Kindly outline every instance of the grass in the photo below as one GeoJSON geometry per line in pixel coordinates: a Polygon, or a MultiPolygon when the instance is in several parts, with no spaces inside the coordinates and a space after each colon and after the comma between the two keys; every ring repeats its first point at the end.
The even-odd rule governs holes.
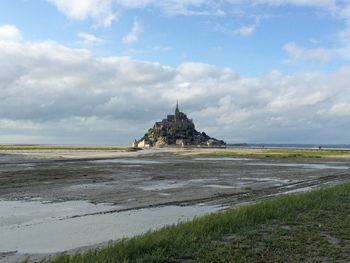
{"type": "Polygon", "coordinates": [[[98,150],[111,151],[118,150],[133,151],[137,151],[138,149],[139,148],[120,146],[73,146],[67,145],[61,146],[63,145],[0,145],[0,150],[98,150]]]}
{"type": "Polygon", "coordinates": [[[54,263],[97,262],[348,262],[350,255],[350,183],[298,195],[282,196],[273,200],[264,201],[260,203],[202,217],[189,222],[167,227],[155,232],[150,232],[134,238],[109,244],[106,248],[92,250],[84,254],[69,255],[61,255],[53,259],[44,261],[54,263]]]}
{"type": "Polygon", "coordinates": [[[265,157],[288,158],[313,158],[336,157],[350,157],[350,150],[345,150],[311,149],[258,149],[249,151],[237,150],[233,150],[229,149],[224,151],[214,151],[210,153],[203,153],[199,155],[205,156],[218,157],[241,156],[250,156],[265,157]]]}
{"type": "MultiPolygon", "coordinates": [[[[245,156],[269,157],[284,158],[291,158],[295,157],[306,158],[312,158],[335,157],[350,157],[350,150],[336,150],[320,149],[322,150],[314,149],[253,149],[246,151],[239,149],[226,149],[228,150],[217,151],[202,153],[194,153],[197,155],[215,157],[245,156]]],[[[112,151],[117,150],[132,151],[136,151],[140,149],[138,148],[122,146],[82,146],[60,145],[0,145],[0,150],[91,150],[112,151]]]]}

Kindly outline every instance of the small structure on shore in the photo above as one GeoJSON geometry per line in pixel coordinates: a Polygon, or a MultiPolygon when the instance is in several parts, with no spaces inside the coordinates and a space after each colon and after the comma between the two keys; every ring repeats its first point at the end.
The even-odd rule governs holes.
{"type": "Polygon", "coordinates": [[[195,128],[195,126],[192,120],[188,118],[186,114],[180,111],[177,102],[174,115],[167,115],[167,117],[161,121],[154,124],[153,128],[150,128],[146,134],[139,140],[135,140],[132,145],[134,147],[139,147],[143,148],[148,147],[191,147],[195,146],[200,147],[225,147],[226,143],[224,141],[220,140],[210,137],[204,132],[198,132],[195,128]]]}

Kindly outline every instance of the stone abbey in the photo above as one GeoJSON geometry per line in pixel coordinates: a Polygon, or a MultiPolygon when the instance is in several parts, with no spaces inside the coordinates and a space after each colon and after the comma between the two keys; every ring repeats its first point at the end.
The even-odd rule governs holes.
{"type": "Polygon", "coordinates": [[[174,115],[167,115],[167,117],[161,121],[154,124],[153,128],[150,128],[146,134],[139,140],[135,140],[133,144],[134,147],[165,147],[172,146],[183,147],[187,146],[210,147],[222,147],[226,145],[224,141],[209,137],[206,133],[197,131],[193,122],[192,119],[188,119],[187,115],[179,110],[178,104],[177,102],[174,115]]]}

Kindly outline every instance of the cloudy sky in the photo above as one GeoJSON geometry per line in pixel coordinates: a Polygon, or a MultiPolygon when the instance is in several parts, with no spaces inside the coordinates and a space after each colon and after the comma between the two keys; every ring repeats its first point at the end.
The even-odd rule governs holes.
{"type": "Polygon", "coordinates": [[[345,144],[350,142],[350,0],[162,0],[12,0],[0,2],[0,143],[104,144],[127,145],[135,138],[140,138],[148,128],[174,110],[176,99],[180,101],[180,109],[193,119],[198,129],[227,142],[345,144]]]}

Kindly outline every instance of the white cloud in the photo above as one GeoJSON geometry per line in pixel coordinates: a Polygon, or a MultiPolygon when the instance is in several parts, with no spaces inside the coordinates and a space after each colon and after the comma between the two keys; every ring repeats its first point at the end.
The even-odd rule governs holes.
{"type": "Polygon", "coordinates": [[[289,60],[286,62],[301,61],[315,61],[323,63],[327,63],[334,59],[345,60],[350,60],[350,45],[343,47],[325,49],[327,48],[317,48],[305,49],[298,46],[292,42],[284,44],[283,49],[289,54],[289,60]]]}
{"type": "MultiPolygon", "coordinates": [[[[345,28],[339,31],[337,42],[333,47],[305,48],[297,46],[295,43],[291,42],[285,44],[283,48],[288,54],[290,58],[289,61],[318,61],[322,63],[327,63],[335,59],[342,60],[350,60],[350,4],[348,1],[336,0],[314,0],[310,1],[304,0],[255,0],[258,2],[263,3],[261,2],[272,4],[288,4],[321,8],[338,19],[344,20],[345,28]]],[[[317,42],[313,44],[322,44],[317,42]]]]}
{"type": "Polygon", "coordinates": [[[225,15],[225,10],[228,6],[232,7],[246,5],[246,6],[257,5],[289,5],[311,7],[322,8],[327,10],[333,12],[338,8],[340,1],[332,0],[226,0],[222,1],[198,0],[165,0],[161,1],[151,0],[116,0],[116,3],[123,8],[127,9],[132,8],[139,8],[152,7],[159,8],[163,12],[169,15],[225,15]]]}
{"type": "Polygon", "coordinates": [[[123,50],[123,55],[132,57],[138,55],[150,54],[155,53],[163,53],[171,51],[174,48],[171,46],[155,46],[146,48],[139,49],[135,49],[131,48],[124,51],[123,50]]]}
{"type": "Polygon", "coordinates": [[[151,7],[156,8],[167,15],[182,15],[205,16],[209,15],[220,16],[225,15],[225,13],[220,7],[217,3],[207,0],[166,0],[162,1],[150,0],[140,0],[142,1],[134,0],[116,0],[116,3],[121,7],[126,9],[135,8],[140,8],[151,7]]]}
{"type": "Polygon", "coordinates": [[[343,68],[331,73],[308,73],[292,75],[285,75],[276,71],[261,77],[242,77],[229,68],[222,68],[207,64],[190,62],[184,63],[175,68],[151,62],[134,60],[127,57],[95,57],[87,50],[69,48],[53,41],[39,42],[24,42],[0,41],[0,139],[13,142],[14,138],[20,138],[21,142],[82,143],[106,143],[127,144],[132,140],[141,136],[153,123],[172,111],[177,97],[180,102],[180,108],[193,118],[199,130],[211,131],[210,135],[230,141],[237,140],[275,142],[327,142],[332,143],[350,141],[350,134],[343,132],[350,130],[348,103],[350,99],[350,68],[343,68]]]}
{"type": "Polygon", "coordinates": [[[13,25],[3,25],[1,26],[0,27],[0,41],[20,41],[22,37],[21,34],[20,30],[15,26],[13,25]]]}
{"type": "Polygon", "coordinates": [[[291,42],[290,43],[286,43],[283,47],[283,48],[288,54],[292,60],[318,61],[322,63],[326,63],[330,61],[335,57],[337,56],[337,50],[335,50],[320,48],[305,49],[297,46],[295,43],[291,42]]]}
{"type": "Polygon", "coordinates": [[[131,29],[123,38],[123,43],[127,44],[131,44],[137,42],[140,34],[142,33],[142,28],[139,24],[137,19],[134,19],[133,25],[131,29]]]}
{"type": "Polygon", "coordinates": [[[94,19],[98,25],[106,26],[106,27],[110,26],[117,17],[116,13],[113,10],[113,0],[46,0],[55,6],[60,12],[71,19],[82,20],[89,19],[87,18],[94,19]]]}
{"type": "Polygon", "coordinates": [[[172,50],[174,48],[171,46],[154,46],[150,49],[154,52],[167,52],[172,50]]]}
{"type": "Polygon", "coordinates": [[[337,6],[337,1],[335,0],[252,0],[250,1],[254,4],[261,4],[280,5],[292,5],[299,6],[318,7],[324,7],[333,9],[337,6]]]}
{"type": "Polygon", "coordinates": [[[2,129],[6,129],[31,130],[40,130],[40,124],[37,124],[29,120],[22,120],[4,119],[0,119],[0,126],[2,129]]]}
{"type": "Polygon", "coordinates": [[[226,14],[220,4],[207,0],[166,0],[162,1],[150,0],[46,0],[55,5],[59,11],[70,18],[81,20],[89,18],[95,18],[98,22],[108,26],[116,19],[117,10],[120,11],[123,9],[136,9],[149,7],[158,9],[163,13],[170,16],[179,15],[207,16],[211,15],[216,16],[222,16],[226,14]]]}
{"type": "Polygon", "coordinates": [[[244,26],[239,28],[234,31],[234,34],[239,35],[245,37],[251,36],[254,32],[256,28],[255,24],[250,26],[244,26]]]}
{"type": "Polygon", "coordinates": [[[188,62],[180,65],[177,69],[178,73],[178,77],[187,81],[191,80],[192,81],[196,80],[199,81],[207,81],[211,79],[220,79],[224,80],[227,78],[234,78],[237,76],[236,75],[231,69],[227,68],[219,68],[212,65],[202,63],[194,62],[188,62]]]}
{"type": "Polygon", "coordinates": [[[347,103],[341,102],[333,105],[327,110],[322,111],[319,113],[324,114],[326,114],[331,116],[332,117],[338,117],[345,116],[349,117],[350,115],[350,105],[347,103]]]}
{"type": "Polygon", "coordinates": [[[95,35],[82,32],[79,32],[77,35],[80,39],[79,43],[86,45],[95,45],[102,44],[104,41],[104,39],[95,36],[95,35]]]}
{"type": "Polygon", "coordinates": [[[346,1],[336,0],[225,0],[221,1],[201,0],[165,0],[161,1],[151,0],[46,0],[56,6],[59,11],[65,15],[73,19],[79,19],[94,18],[100,23],[109,26],[116,18],[117,9],[119,11],[125,9],[155,8],[167,15],[199,15],[226,16],[225,10],[236,7],[262,5],[269,5],[276,6],[289,5],[314,8],[320,8],[334,15],[337,15],[349,20],[350,16],[349,6],[346,1]]]}
{"type": "Polygon", "coordinates": [[[248,26],[243,26],[236,29],[232,29],[228,26],[220,24],[214,24],[213,26],[213,30],[229,36],[235,36],[248,37],[252,35],[256,30],[257,26],[257,24],[255,24],[248,26]]]}
{"type": "Polygon", "coordinates": [[[347,4],[347,5],[340,9],[340,13],[341,17],[348,21],[349,23],[350,21],[350,3],[347,4]]]}

